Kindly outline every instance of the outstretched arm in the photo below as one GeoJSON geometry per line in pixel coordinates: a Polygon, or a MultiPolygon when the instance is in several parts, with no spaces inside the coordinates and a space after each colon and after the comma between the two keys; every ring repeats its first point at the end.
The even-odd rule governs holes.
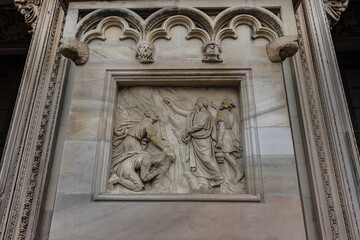
{"type": "Polygon", "coordinates": [[[168,98],[164,98],[163,101],[169,106],[171,110],[175,112],[175,113],[185,117],[191,112],[191,110],[185,109],[178,106],[172,101],[168,98]]]}

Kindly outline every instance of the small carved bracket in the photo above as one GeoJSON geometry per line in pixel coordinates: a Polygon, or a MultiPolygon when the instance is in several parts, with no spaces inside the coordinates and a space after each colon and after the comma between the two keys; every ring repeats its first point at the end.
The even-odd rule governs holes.
{"type": "Polygon", "coordinates": [[[40,11],[40,6],[41,0],[14,0],[14,4],[17,8],[20,13],[24,15],[25,21],[25,23],[31,27],[31,30],[29,30],[29,33],[33,33],[35,29],[40,11]]]}
{"type": "Polygon", "coordinates": [[[202,62],[212,63],[216,63],[223,62],[223,60],[220,56],[222,52],[222,48],[220,44],[218,42],[214,41],[209,41],[204,44],[203,43],[202,49],[203,57],[202,62]]]}
{"type": "Polygon", "coordinates": [[[273,62],[281,62],[285,60],[286,58],[294,56],[298,50],[298,42],[297,44],[298,39],[297,36],[292,35],[288,35],[279,38],[269,43],[266,47],[267,52],[269,59],[273,62]]]}
{"type": "Polygon", "coordinates": [[[74,39],[70,39],[62,38],[61,40],[61,44],[59,48],[59,52],[64,56],[71,59],[76,65],[81,65],[85,64],[89,57],[89,49],[87,45],[81,42],[74,39]]]}
{"type": "Polygon", "coordinates": [[[137,43],[136,48],[136,57],[139,61],[141,63],[152,63],[154,62],[153,58],[155,50],[155,47],[149,42],[145,41],[141,41],[137,43]]]}

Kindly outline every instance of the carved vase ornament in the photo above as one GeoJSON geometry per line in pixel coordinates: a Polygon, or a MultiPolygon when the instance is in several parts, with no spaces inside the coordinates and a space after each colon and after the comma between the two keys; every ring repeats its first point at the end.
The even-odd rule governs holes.
{"type": "Polygon", "coordinates": [[[139,15],[132,11],[124,8],[116,9],[101,9],[93,11],[80,20],[76,27],[77,31],[75,35],[73,41],[67,40],[68,44],[62,47],[64,53],[69,53],[64,48],[70,48],[70,53],[79,50],[77,54],[69,55],[80,57],[81,61],[76,61],[77,64],[84,64],[87,60],[88,56],[82,49],[78,43],[82,43],[86,45],[91,41],[96,39],[102,41],[106,40],[105,32],[107,28],[114,26],[120,27],[121,31],[120,40],[129,39],[133,39],[137,44],[135,49],[136,53],[135,57],[141,63],[150,63],[154,62],[154,55],[156,50],[153,43],[159,38],[171,39],[170,29],[178,24],[184,26],[187,30],[186,39],[196,38],[202,41],[202,51],[203,57],[202,61],[206,63],[219,63],[223,61],[221,56],[222,52],[221,41],[226,38],[237,39],[236,28],[240,25],[249,25],[253,30],[252,39],[263,38],[271,42],[283,36],[283,25],[279,18],[269,11],[263,8],[254,7],[250,8],[229,8],[220,13],[213,19],[198,9],[192,8],[169,7],[161,9],[152,14],[144,20],[139,15]]]}

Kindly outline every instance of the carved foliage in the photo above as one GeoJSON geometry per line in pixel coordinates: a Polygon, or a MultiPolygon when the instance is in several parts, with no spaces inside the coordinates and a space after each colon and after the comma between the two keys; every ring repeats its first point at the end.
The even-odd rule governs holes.
{"type": "MultiPolygon", "coordinates": [[[[213,20],[202,11],[192,8],[168,7],[170,8],[164,8],[152,14],[145,20],[135,13],[127,9],[103,9],[97,10],[85,16],[77,25],[77,32],[74,37],[79,42],[86,44],[95,39],[104,40],[106,39],[105,33],[106,29],[112,26],[118,26],[122,31],[120,39],[131,38],[137,43],[136,48],[136,58],[142,63],[152,63],[155,50],[153,43],[160,38],[171,39],[170,32],[171,28],[177,25],[183,25],[187,30],[187,34],[186,39],[197,38],[203,42],[202,50],[203,56],[203,62],[221,62],[221,41],[225,38],[230,37],[236,39],[237,37],[235,30],[237,26],[244,24],[249,26],[254,30],[253,39],[261,37],[271,41],[283,36],[283,27],[281,21],[272,13],[266,9],[255,7],[249,7],[230,8],[223,11],[213,20]],[[92,26],[96,26],[94,30],[92,26]]],[[[65,51],[65,48],[62,52],[70,52],[74,50],[65,51]]],[[[77,48],[73,46],[66,46],[75,49],[77,48]]]]}
{"type": "Polygon", "coordinates": [[[31,30],[29,30],[29,34],[30,33],[34,32],[37,22],[39,13],[40,13],[40,6],[41,0],[14,0],[14,4],[17,8],[24,16],[26,24],[29,24],[27,25],[31,26],[31,30]]]}
{"type": "Polygon", "coordinates": [[[347,9],[349,2],[349,0],[323,0],[324,4],[325,11],[327,15],[329,23],[331,28],[340,20],[341,16],[342,13],[347,9]]]}

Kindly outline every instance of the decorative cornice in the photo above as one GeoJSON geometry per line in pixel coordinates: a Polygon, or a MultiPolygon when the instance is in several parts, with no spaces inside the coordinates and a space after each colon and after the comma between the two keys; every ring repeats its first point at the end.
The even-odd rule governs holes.
{"type": "Polygon", "coordinates": [[[340,20],[341,16],[342,13],[347,9],[349,2],[349,0],[323,0],[325,12],[326,12],[330,27],[331,28],[340,20]]]}
{"type": "Polygon", "coordinates": [[[17,8],[20,13],[24,15],[25,20],[26,24],[30,26],[31,28],[31,30],[29,30],[29,33],[33,33],[35,29],[37,23],[39,12],[40,14],[40,8],[41,0],[14,0],[14,4],[17,8]]]}

